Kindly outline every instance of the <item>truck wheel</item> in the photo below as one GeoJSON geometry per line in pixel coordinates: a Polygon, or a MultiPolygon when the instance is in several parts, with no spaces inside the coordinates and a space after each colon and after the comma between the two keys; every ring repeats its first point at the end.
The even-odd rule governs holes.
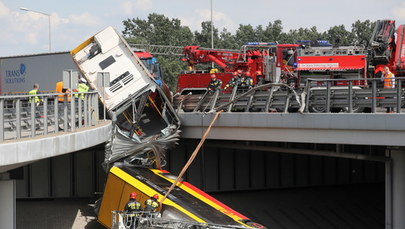
{"type": "MultiPolygon", "coordinates": [[[[352,108],[352,113],[362,113],[365,109],[366,108],[362,107],[355,106],[353,107],[352,108]]],[[[344,111],[342,112],[348,113],[349,111],[348,107],[346,107],[342,109],[344,111]]]]}
{"type": "Polygon", "coordinates": [[[325,113],[326,111],[326,107],[324,106],[310,106],[309,109],[310,112],[313,113],[325,113]]]}

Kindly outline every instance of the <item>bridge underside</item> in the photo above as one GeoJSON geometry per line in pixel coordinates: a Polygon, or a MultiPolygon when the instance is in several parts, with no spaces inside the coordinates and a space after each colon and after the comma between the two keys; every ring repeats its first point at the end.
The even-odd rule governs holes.
{"type": "MultiPolygon", "coordinates": [[[[316,143],[345,144],[387,146],[405,146],[405,116],[398,114],[346,114],[342,113],[336,114],[327,114],[273,113],[248,113],[250,112],[231,113],[223,112],[220,115],[207,139],[239,140],[256,141],[287,142],[316,143]]],[[[214,116],[214,113],[181,113],[180,115],[182,122],[182,138],[201,138],[206,129],[214,116]]]]}

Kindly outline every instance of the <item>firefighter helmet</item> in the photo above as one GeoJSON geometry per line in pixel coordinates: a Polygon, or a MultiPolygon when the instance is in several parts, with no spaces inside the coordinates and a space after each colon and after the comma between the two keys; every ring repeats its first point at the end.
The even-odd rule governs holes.
{"type": "Polygon", "coordinates": [[[211,74],[211,78],[214,79],[216,78],[216,75],[215,74],[211,74]]]}
{"type": "Polygon", "coordinates": [[[135,192],[131,192],[130,197],[131,198],[135,199],[136,197],[136,193],[135,192]]]}
{"type": "Polygon", "coordinates": [[[154,199],[158,199],[159,197],[159,195],[158,194],[154,194],[153,197],[154,199]]]}
{"type": "Polygon", "coordinates": [[[233,76],[237,76],[238,75],[237,71],[236,71],[232,73],[233,76]]]}
{"type": "Polygon", "coordinates": [[[251,74],[248,70],[246,73],[245,71],[245,76],[251,76],[251,74]]]}

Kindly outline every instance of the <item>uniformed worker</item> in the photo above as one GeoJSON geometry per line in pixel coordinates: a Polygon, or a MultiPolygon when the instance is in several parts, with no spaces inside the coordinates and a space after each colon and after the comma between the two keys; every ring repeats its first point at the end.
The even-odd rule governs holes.
{"type": "MultiPolygon", "coordinates": [[[[158,194],[154,194],[151,198],[146,200],[145,202],[145,206],[144,210],[145,212],[145,216],[150,216],[152,212],[153,213],[156,212],[156,211],[159,206],[158,200],[159,196],[158,194]]],[[[152,215],[153,217],[153,214],[152,215]]]]}
{"type": "Polygon", "coordinates": [[[230,87],[232,87],[232,88],[238,85],[239,85],[240,79],[238,72],[233,72],[233,78],[225,85],[224,90],[225,90],[230,87]]]}
{"type": "Polygon", "coordinates": [[[245,73],[242,77],[240,81],[240,87],[243,89],[251,89],[253,86],[253,80],[251,76],[250,72],[245,72],[245,73]]]}
{"type": "MultiPolygon", "coordinates": [[[[74,91],[77,92],[88,92],[89,90],[89,86],[87,86],[86,81],[84,78],[80,78],[79,81],[79,82],[77,90],[74,91]]],[[[80,98],[83,99],[84,99],[84,94],[80,94],[80,98]]],[[[79,94],[75,94],[75,97],[78,98],[79,96],[79,94]]]]}
{"type": "Polygon", "coordinates": [[[211,80],[208,86],[208,90],[211,92],[215,92],[215,91],[220,89],[222,85],[222,81],[216,77],[216,74],[211,74],[211,80]]]}
{"type": "MultiPolygon", "coordinates": [[[[28,95],[37,95],[39,92],[39,84],[34,84],[33,87],[33,89],[28,92],[28,95]]],[[[39,97],[37,96],[35,96],[34,99],[34,103],[38,106],[41,101],[39,97]]],[[[32,97],[29,97],[29,101],[31,104],[32,98],[32,97]]]]}
{"type": "MultiPolygon", "coordinates": [[[[389,66],[384,66],[383,70],[382,79],[384,83],[384,89],[388,89],[395,88],[395,76],[390,70],[388,67],[389,66]]],[[[389,113],[393,112],[393,108],[391,107],[387,107],[387,111],[385,112],[389,113]]]]}
{"type": "Polygon", "coordinates": [[[136,228],[138,221],[137,222],[137,217],[139,217],[142,210],[140,202],[139,203],[136,199],[136,194],[137,193],[133,192],[130,194],[130,198],[125,207],[125,209],[127,216],[127,220],[126,225],[131,228],[136,228]]]}

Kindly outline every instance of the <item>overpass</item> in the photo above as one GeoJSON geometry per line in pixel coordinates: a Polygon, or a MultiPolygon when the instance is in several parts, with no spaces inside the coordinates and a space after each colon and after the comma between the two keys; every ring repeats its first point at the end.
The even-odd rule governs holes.
{"type": "MultiPolygon", "coordinates": [[[[290,154],[301,154],[354,159],[359,160],[383,162],[385,166],[386,198],[386,228],[403,228],[405,224],[402,216],[405,211],[405,202],[403,197],[405,193],[405,154],[404,149],[405,117],[399,109],[397,114],[378,113],[278,113],[256,112],[222,112],[207,139],[235,141],[231,144],[211,143],[210,146],[215,148],[242,149],[267,152],[278,152],[290,154]],[[241,144],[250,141],[300,143],[319,143],[387,146],[386,155],[382,156],[341,151],[311,150],[287,148],[249,144],[241,144]]],[[[86,102],[75,104],[63,102],[62,104],[48,103],[40,109],[43,115],[32,117],[27,110],[34,106],[24,106],[18,97],[13,97],[13,104],[9,107],[3,102],[4,111],[2,115],[4,123],[0,147],[1,165],[2,172],[40,159],[73,152],[105,142],[111,134],[111,126],[109,121],[98,120],[98,107],[95,102],[97,97],[88,93],[86,102]],[[32,126],[33,120],[39,123],[40,127],[33,130],[32,126]],[[13,120],[21,120],[25,117],[26,121],[14,121],[15,125],[9,125],[13,120]],[[41,120],[51,120],[41,124],[41,120]],[[18,155],[13,158],[9,155],[18,155]]],[[[180,112],[178,112],[182,122],[182,139],[200,139],[214,116],[213,112],[180,112]]],[[[0,196],[5,206],[15,206],[10,200],[15,200],[13,181],[7,179],[7,174],[3,172],[2,190],[0,196]]],[[[10,213],[4,210],[10,208],[6,207],[0,211],[8,215],[2,215],[2,222],[10,222],[10,218],[15,217],[15,211],[10,213]]],[[[56,95],[49,95],[49,101],[55,101],[51,97],[56,95]]],[[[4,97],[5,102],[10,97],[4,97]]]]}
{"type": "Polygon", "coordinates": [[[33,96],[24,95],[18,96],[13,95],[0,97],[0,198],[1,205],[0,210],[0,220],[3,228],[16,228],[16,185],[15,180],[10,179],[7,171],[29,164],[42,159],[48,158],[70,153],[88,148],[105,142],[111,137],[111,121],[107,120],[99,120],[99,105],[97,92],[90,92],[85,94],[85,99],[69,99],[67,95],[51,94],[40,94],[43,104],[35,106],[33,96]]]}

